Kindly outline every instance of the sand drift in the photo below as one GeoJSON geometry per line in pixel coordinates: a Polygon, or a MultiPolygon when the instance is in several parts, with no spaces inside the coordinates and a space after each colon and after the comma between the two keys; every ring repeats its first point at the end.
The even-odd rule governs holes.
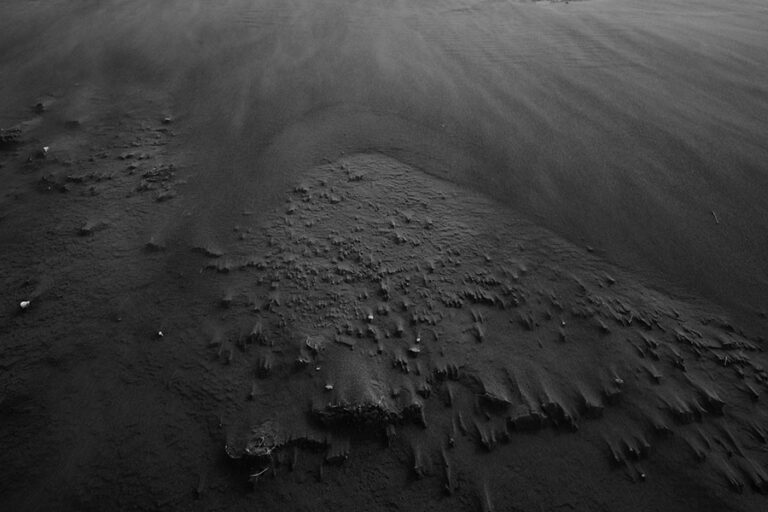
{"type": "Polygon", "coordinates": [[[218,256],[204,267],[223,274],[229,290],[222,302],[235,320],[246,314],[253,324],[213,339],[212,349],[223,363],[254,377],[248,421],[226,441],[230,457],[252,460],[254,477],[267,468],[278,473],[296,445],[324,449],[326,463],[348,458],[354,437],[403,437],[413,446],[411,469],[419,475],[428,467],[441,464],[445,489],[452,491],[451,448],[458,443],[473,443],[487,450],[502,449],[512,435],[551,427],[604,440],[606,455],[636,481],[652,478],[644,468],[658,438],[670,436],[691,447],[691,463],[704,461],[698,471],[716,473],[737,492],[748,486],[760,492],[768,490],[764,456],[764,408],[759,400],[767,380],[760,341],[746,338],[723,318],[648,289],[593,256],[522,220],[498,205],[382,156],[356,155],[308,172],[256,240],[269,249],[242,257],[218,256]]]}

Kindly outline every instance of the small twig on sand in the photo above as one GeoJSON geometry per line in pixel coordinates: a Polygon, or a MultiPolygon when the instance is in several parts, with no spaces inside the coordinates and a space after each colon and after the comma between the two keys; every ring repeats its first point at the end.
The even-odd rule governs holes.
{"type": "Polygon", "coordinates": [[[715,211],[713,209],[711,212],[715,220],[716,224],[719,224],[720,222],[718,217],[715,211]]]}
{"type": "Polygon", "coordinates": [[[250,479],[251,483],[255,485],[258,481],[260,477],[270,469],[269,467],[265,467],[265,468],[249,476],[249,481],[250,479]]]}

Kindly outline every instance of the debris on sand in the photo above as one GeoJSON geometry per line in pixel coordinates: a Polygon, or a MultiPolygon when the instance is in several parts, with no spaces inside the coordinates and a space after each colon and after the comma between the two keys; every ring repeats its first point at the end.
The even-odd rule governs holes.
{"type": "Polygon", "coordinates": [[[35,152],[35,157],[39,159],[43,159],[47,158],[48,155],[50,150],[50,146],[44,146],[37,150],[36,154],[35,152]]]}

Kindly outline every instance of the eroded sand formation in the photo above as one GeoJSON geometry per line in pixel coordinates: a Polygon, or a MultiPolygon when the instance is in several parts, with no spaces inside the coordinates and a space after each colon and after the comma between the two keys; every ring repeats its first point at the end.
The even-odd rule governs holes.
{"type": "Polygon", "coordinates": [[[290,465],[297,446],[324,451],[327,463],[354,456],[351,440],[359,436],[386,439],[401,437],[413,447],[410,469],[421,476],[430,466],[442,466],[444,489],[452,491],[451,450],[457,443],[473,443],[487,450],[502,450],[512,435],[543,429],[569,430],[600,441],[606,456],[636,482],[654,478],[643,469],[659,437],[691,445],[691,463],[701,462],[699,471],[716,474],[734,490],[768,491],[765,463],[765,411],[760,400],[767,379],[760,340],[750,339],[718,315],[654,291],[589,253],[515,217],[511,211],[380,155],[354,155],[309,171],[265,225],[254,230],[243,225],[245,254],[217,256],[204,265],[207,272],[219,272],[227,291],[221,303],[240,324],[235,331],[225,325],[211,343],[211,356],[252,377],[251,404],[239,425],[230,429],[226,449],[230,457],[247,461],[254,481],[269,468],[278,473],[290,465]]]}

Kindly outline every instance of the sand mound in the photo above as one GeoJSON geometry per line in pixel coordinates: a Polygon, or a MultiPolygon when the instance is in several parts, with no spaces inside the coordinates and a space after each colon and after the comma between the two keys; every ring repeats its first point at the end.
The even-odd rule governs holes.
{"type": "MultiPolygon", "coordinates": [[[[767,416],[760,398],[766,379],[760,340],[750,339],[710,309],[677,300],[639,284],[633,277],[517,217],[509,210],[381,155],[356,155],[307,171],[280,209],[271,214],[259,233],[246,237],[237,253],[214,259],[205,269],[228,274],[226,306],[236,315],[250,318],[254,328],[241,330],[212,347],[225,363],[240,360],[239,368],[251,368],[257,394],[238,433],[227,440],[229,456],[252,461],[252,474],[260,476],[265,467],[280,468],[280,452],[300,444],[327,451],[327,461],[346,457],[355,437],[401,438],[415,446],[412,470],[421,476],[424,453],[447,453],[460,442],[488,451],[506,449],[503,445],[524,432],[552,429],[595,440],[595,448],[637,482],[655,478],[644,469],[657,441],[668,438],[691,447],[690,466],[703,475],[715,475],[734,490],[768,491],[762,423],[767,416]],[[337,438],[347,439],[339,449],[337,438]]],[[[454,486],[446,473],[445,489],[454,486]]]]}

